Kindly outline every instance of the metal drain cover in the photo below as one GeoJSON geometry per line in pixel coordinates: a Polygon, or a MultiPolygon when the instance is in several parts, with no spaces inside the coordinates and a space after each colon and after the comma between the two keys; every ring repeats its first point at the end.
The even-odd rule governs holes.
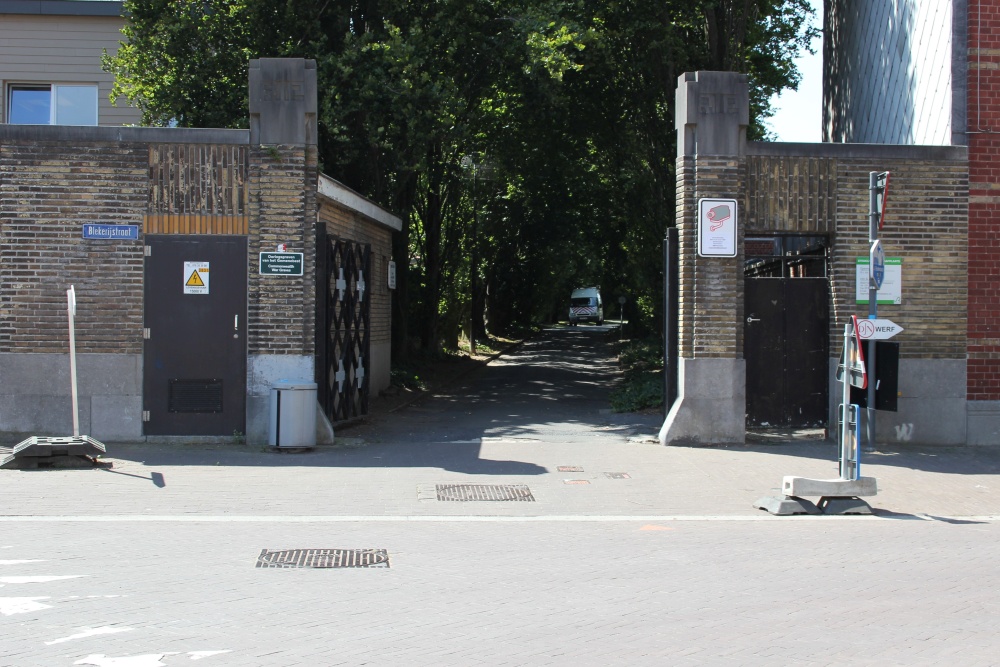
{"type": "Polygon", "coordinates": [[[388,554],[385,549],[298,549],[273,551],[263,548],[254,567],[261,568],[386,568],[390,567],[388,554]]]}
{"type": "Polygon", "coordinates": [[[528,486],[524,485],[496,485],[474,484],[436,484],[436,499],[440,501],[521,501],[534,502],[534,498],[528,486]]]}

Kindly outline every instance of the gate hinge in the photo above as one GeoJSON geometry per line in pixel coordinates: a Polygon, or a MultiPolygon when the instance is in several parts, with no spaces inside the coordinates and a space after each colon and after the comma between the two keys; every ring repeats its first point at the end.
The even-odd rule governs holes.
{"type": "Polygon", "coordinates": [[[148,245],[144,245],[144,256],[146,257],[150,257],[152,248],[148,245]]]}
{"type": "Polygon", "coordinates": [[[145,422],[149,422],[150,420],[150,411],[142,411],[142,421],[145,422]]]}
{"type": "Polygon", "coordinates": [[[151,329],[149,328],[143,328],[143,338],[148,341],[151,337],[151,329]]]}

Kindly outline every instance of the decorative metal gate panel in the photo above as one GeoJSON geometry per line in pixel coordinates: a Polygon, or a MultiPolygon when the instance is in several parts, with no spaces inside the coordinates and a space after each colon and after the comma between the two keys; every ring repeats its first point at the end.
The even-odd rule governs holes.
{"type": "Polygon", "coordinates": [[[371,278],[371,245],[328,238],[321,246],[321,265],[325,270],[322,275],[324,317],[317,320],[325,325],[318,351],[323,375],[320,379],[320,400],[331,423],[343,422],[361,417],[368,414],[370,353],[370,295],[368,282],[371,278]]]}

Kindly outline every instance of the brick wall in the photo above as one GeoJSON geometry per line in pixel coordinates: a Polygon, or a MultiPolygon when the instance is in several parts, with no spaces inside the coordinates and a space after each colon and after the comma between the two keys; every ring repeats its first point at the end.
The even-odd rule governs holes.
{"type": "Polygon", "coordinates": [[[917,359],[961,359],[965,357],[966,303],[965,280],[969,239],[966,231],[968,178],[964,149],[826,144],[805,147],[779,144],[749,144],[747,162],[748,184],[744,219],[749,233],[818,233],[829,235],[831,302],[831,353],[838,356],[844,323],[851,314],[867,317],[869,306],[856,300],[856,258],[868,256],[869,171],[892,172],[886,222],[879,235],[888,257],[902,257],[902,304],[878,306],[878,316],[889,318],[904,328],[906,344],[901,346],[901,357],[917,359]]]}
{"type": "MultiPolygon", "coordinates": [[[[678,194],[677,221],[679,244],[679,299],[678,308],[681,328],[679,334],[679,356],[683,358],[742,358],[743,328],[733,323],[741,323],[743,310],[742,290],[742,252],[736,258],[698,257],[697,203],[700,198],[730,198],[734,192],[744,192],[745,171],[741,159],[682,157],[677,160],[678,183],[683,185],[678,194]]],[[[742,225],[736,246],[742,248],[742,225]]]]}
{"type": "Polygon", "coordinates": [[[80,353],[138,354],[142,352],[143,291],[143,249],[142,240],[98,240],[81,238],[84,223],[141,225],[147,197],[147,147],[140,143],[93,143],[78,146],[56,141],[17,140],[0,143],[0,352],[39,353],[46,352],[65,353],[68,346],[66,289],[74,284],[78,305],[75,334],[77,348],[80,353]]]}
{"type": "Polygon", "coordinates": [[[302,146],[254,146],[251,153],[249,289],[248,315],[249,319],[248,346],[250,354],[295,355],[313,356],[315,348],[315,225],[317,210],[315,187],[317,175],[316,149],[302,146]],[[276,250],[280,243],[287,244],[287,251],[304,253],[303,276],[260,276],[258,262],[259,252],[276,250]]]}
{"type": "Polygon", "coordinates": [[[1000,123],[1000,3],[996,0],[969,0],[968,64],[969,188],[968,327],[968,400],[1000,400],[1000,278],[1000,123]]]}

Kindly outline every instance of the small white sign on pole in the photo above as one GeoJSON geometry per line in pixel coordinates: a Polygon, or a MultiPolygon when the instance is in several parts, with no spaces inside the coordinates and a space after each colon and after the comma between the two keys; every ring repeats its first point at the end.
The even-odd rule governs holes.
{"type": "Polygon", "coordinates": [[[867,340],[886,340],[891,338],[902,331],[904,328],[885,318],[879,318],[875,319],[858,319],[858,334],[859,338],[867,340]]]}
{"type": "Polygon", "coordinates": [[[737,203],[735,199],[712,199],[704,198],[698,200],[698,236],[699,240],[698,251],[699,256],[730,257],[735,257],[737,253],[737,242],[738,214],[737,203]]]}

